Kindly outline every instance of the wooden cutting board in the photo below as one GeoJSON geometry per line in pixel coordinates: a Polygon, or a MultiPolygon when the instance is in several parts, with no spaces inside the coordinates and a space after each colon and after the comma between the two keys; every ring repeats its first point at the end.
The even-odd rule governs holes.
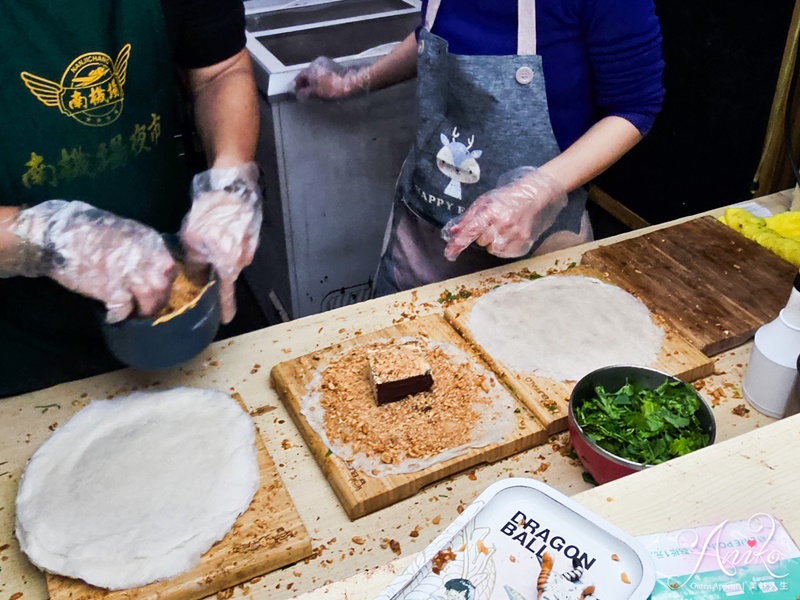
{"type": "Polygon", "coordinates": [[[619,286],[640,297],[652,311],[662,316],[681,336],[710,356],[733,348],[748,340],[760,326],[774,319],[788,301],[796,268],[776,255],[711,217],[703,217],[638,237],[592,250],[584,254],[582,264],[599,269],[619,286]]]}
{"type": "MultiPolygon", "coordinates": [[[[249,507],[237,520],[229,533],[206,552],[193,570],[171,580],[156,582],[146,586],[123,590],[111,591],[91,586],[80,580],[47,574],[47,586],[51,600],[193,600],[202,598],[300,560],[312,554],[311,540],[280,477],[258,431],[256,441],[260,478],[260,485],[249,507]]],[[[239,394],[233,394],[234,398],[247,410],[239,394]]]]}
{"type": "Polygon", "coordinates": [[[320,364],[350,348],[373,340],[407,336],[422,337],[452,344],[466,352],[478,363],[486,367],[477,355],[440,315],[432,315],[399,324],[370,334],[362,335],[332,347],[275,365],[271,373],[273,385],[287,408],[350,518],[355,519],[395,503],[414,494],[425,486],[461,471],[483,463],[493,462],[545,442],[547,437],[544,427],[521,406],[516,414],[516,429],[500,443],[472,450],[467,453],[416,472],[375,477],[353,468],[332,453],[301,413],[301,402],[307,386],[320,364]]]}
{"type": "MultiPolygon", "coordinates": [[[[495,373],[499,374],[504,382],[545,426],[549,435],[566,430],[568,425],[568,407],[569,397],[576,382],[558,381],[531,373],[515,371],[488,354],[474,338],[469,328],[469,314],[478,298],[471,298],[446,308],[445,317],[458,331],[467,340],[476,348],[495,373]]],[[[650,366],[688,381],[713,374],[714,362],[687,342],[655,315],[652,319],[665,330],[664,342],[656,362],[650,366]]],[[[584,267],[577,267],[549,276],[554,277],[582,275],[599,279],[609,283],[608,278],[598,271],[584,267]]]]}

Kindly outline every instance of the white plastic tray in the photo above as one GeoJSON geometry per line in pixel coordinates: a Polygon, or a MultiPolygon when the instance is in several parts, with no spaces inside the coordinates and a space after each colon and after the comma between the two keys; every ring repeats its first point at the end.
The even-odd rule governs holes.
{"type": "Polygon", "coordinates": [[[546,552],[555,561],[546,584],[550,589],[546,600],[580,600],[582,591],[594,585],[594,592],[584,598],[603,600],[646,600],[655,586],[655,572],[651,556],[637,540],[546,485],[531,479],[511,478],[491,485],[452,523],[377,597],[381,600],[427,600],[431,599],[488,600],[538,600],[537,581],[542,570],[540,561],[546,552]],[[456,556],[442,565],[442,558],[449,552],[456,556]],[[439,573],[434,573],[434,563],[438,566],[439,573]]]}

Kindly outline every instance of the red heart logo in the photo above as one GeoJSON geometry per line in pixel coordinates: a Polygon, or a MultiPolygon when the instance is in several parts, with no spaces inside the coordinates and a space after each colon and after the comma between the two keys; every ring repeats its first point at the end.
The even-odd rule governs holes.
{"type": "Polygon", "coordinates": [[[757,544],[756,540],[752,539],[751,539],[747,541],[748,546],[752,548],[753,547],[757,544]]]}

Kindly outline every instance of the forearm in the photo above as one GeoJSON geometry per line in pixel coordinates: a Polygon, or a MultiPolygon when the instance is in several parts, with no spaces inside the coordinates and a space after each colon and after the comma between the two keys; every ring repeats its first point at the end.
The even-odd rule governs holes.
{"type": "Polygon", "coordinates": [[[19,241],[12,231],[12,228],[16,222],[20,210],[16,207],[0,206],[0,277],[4,276],[8,276],[14,273],[18,256],[19,241]]]}
{"type": "Polygon", "coordinates": [[[259,127],[259,115],[256,89],[249,56],[245,49],[238,54],[219,64],[189,71],[189,82],[194,97],[196,124],[202,140],[209,167],[224,168],[254,161],[259,127]]]}
{"type": "Polygon", "coordinates": [[[0,255],[4,255],[8,251],[16,246],[16,238],[11,230],[19,214],[19,210],[17,207],[5,206],[0,206],[0,255]]]}
{"type": "Polygon", "coordinates": [[[610,167],[642,139],[642,135],[636,127],[624,118],[613,116],[609,116],[600,120],[573,144],[558,156],[540,167],[540,170],[560,181],[569,192],[587,183],[610,167]]]}
{"type": "Polygon", "coordinates": [[[368,67],[369,75],[369,90],[378,90],[407,80],[416,76],[417,64],[417,43],[415,33],[413,32],[399,44],[388,54],[381,57],[368,67]]]}

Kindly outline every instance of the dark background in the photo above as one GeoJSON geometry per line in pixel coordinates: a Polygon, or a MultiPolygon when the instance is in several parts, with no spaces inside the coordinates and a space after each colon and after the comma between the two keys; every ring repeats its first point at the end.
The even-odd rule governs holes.
{"type": "Polygon", "coordinates": [[[656,0],[656,9],[661,23],[665,63],[664,84],[666,95],[662,111],[649,135],[616,165],[597,179],[596,183],[601,189],[651,223],[658,223],[748,199],[764,142],[767,124],[795,0],[656,0]]]}

